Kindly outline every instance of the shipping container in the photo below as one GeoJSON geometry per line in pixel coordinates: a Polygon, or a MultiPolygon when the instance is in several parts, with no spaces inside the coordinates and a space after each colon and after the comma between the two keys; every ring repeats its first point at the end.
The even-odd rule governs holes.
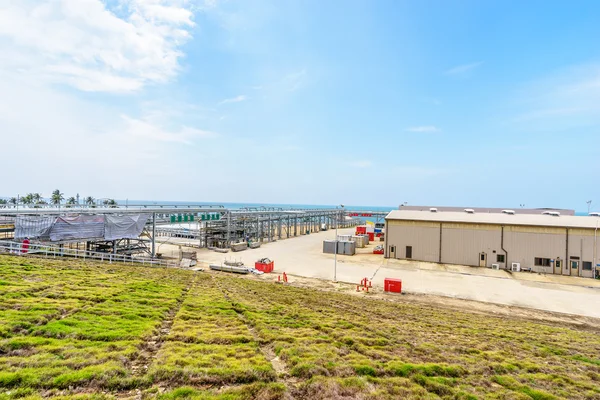
{"type": "Polygon", "coordinates": [[[352,242],[353,240],[356,244],[356,247],[359,248],[364,248],[365,246],[365,242],[363,236],[352,236],[352,242]]]}

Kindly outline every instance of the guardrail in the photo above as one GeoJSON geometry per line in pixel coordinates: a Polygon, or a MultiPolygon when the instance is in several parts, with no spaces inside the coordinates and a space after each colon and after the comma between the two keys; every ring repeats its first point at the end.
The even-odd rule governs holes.
{"type": "Polygon", "coordinates": [[[0,241],[0,254],[25,255],[32,255],[41,256],[47,258],[68,257],[92,260],[111,263],[118,262],[133,264],[140,264],[146,266],[169,267],[178,267],[178,263],[162,260],[155,260],[144,258],[139,258],[128,255],[89,251],[70,248],[47,244],[34,244],[24,245],[20,242],[6,241],[0,241]]]}

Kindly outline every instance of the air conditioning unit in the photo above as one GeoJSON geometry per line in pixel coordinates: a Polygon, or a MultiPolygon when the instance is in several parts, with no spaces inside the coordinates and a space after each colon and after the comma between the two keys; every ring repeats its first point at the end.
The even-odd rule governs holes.
{"type": "Polygon", "coordinates": [[[491,267],[493,269],[498,270],[500,269],[500,265],[498,264],[492,264],[491,267]]]}
{"type": "Polygon", "coordinates": [[[520,272],[521,267],[520,264],[521,263],[512,263],[511,267],[511,271],[514,272],[520,272]]]}

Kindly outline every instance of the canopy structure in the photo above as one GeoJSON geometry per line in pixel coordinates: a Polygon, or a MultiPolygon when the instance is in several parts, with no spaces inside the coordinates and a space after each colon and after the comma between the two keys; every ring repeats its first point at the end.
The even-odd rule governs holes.
{"type": "Polygon", "coordinates": [[[135,239],[139,237],[150,217],[148,213],[138,214],[116,215],[71,214],[64,216],[28,216],[18,215],[15,222],[15,239],[29,238],[55,242],[63,242],[89,240],[102,240],[135,239]]]}

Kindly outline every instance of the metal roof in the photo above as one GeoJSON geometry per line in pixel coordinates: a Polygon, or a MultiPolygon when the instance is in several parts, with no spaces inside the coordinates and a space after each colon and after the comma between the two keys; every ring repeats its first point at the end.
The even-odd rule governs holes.
{"type": "Polygon", "coordinates": [[[561,213],[561,215],[566,215],[575,216],[575,210],[554,208],[515,208],[507,207],[503,208],[473,207],[471,206],[467,207],[445,206],[429,206],[407,205],[400,205],[400,210],[405,211],[428,211],[432,208],[436,208],[438,211],[449,212],[462,212],[466,209],[471,209],[478,213],[500,213],[506,209],[511,209],[515,211],[515,214],[540,214],[544,211],[556,211],[561,213]]]}
{"type": "Polygon", "coordinates": [[[538,214],[517,214],[513,215],[498,213],[482,213],[450,212],[410,211],[406,210],[393,210],[386,216],[386,220],[426,221],[431,222],[465,223],[528,226],[556,227],[567,228],[584,228],[593,229],[600,228],[600,217],[586,216],[554,216],[538,214]]]}

